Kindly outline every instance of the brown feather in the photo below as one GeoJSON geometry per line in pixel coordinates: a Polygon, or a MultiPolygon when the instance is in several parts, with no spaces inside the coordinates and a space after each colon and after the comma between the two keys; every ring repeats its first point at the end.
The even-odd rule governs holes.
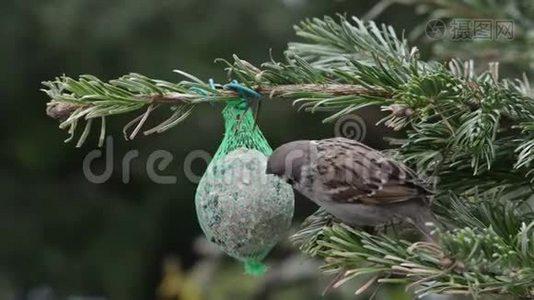
{"type": "Polygon", "coordinates": [[[378,205],[395,203],[415,199],[419,199],[424,202],[428,201],[430,193],[415,173],[403,164],[387,158],[382,153],[353,140],[335,138],[317,141],[317,151],[315,159],[315,165],[325,190],[330,191],[332,201],[378,205]]]}

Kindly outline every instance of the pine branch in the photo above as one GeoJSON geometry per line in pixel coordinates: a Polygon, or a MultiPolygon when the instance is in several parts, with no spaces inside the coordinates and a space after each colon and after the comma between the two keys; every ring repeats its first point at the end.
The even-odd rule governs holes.
{"type": "MultiPolygon", "coordinates": [[[[439,0],[382,0],[376,6],[380,7],[396,3],[413,6],[416,12],[427,15],[427,20],[415,28],[410,35],[412,39],[422,37],[427,29],[429,20],[440,20],[449,26],[447,32],[442,38],[432,40],[433,52],[434,56],[443,58],[452,57],[482,61],[494,60],[496,56],[503,65],[513,67],[517,70],[528,71],[532,74],[534,58],[530,50],[533,41],[534,25],[534,6],[530,0],[503,1],[481,0],[450,0],[445,1],[439,0]],[[510,32],[513,36],[513,40],[501,40],[496,35],[502,29],[492,28],[497,33],[490,39],[480,39],[475,36],[467,39],[454,39],[454,24],[457,20],[464,23],[471,22],[473,32],[478,21],[508,22],[510,32]]],[[[492,26],[497,26],[495,22],[492,26]]]]}
{"type": "MultiPolygon", "coordinates": [[[[83,119],[89,121],[95,118],[101,118],[103,122],[101,136],[105,135],[104,117],[145,109],[145,112],[126,125],[124,129],[125,138],[133,139],[137,134],[149,116],[155,109],[166,106],[171,109],[171,116],[159,125],[143,132],[147,134],[165,131],[183,121],[192,111],[196,105],[207,102],[212,103],[238,99],[240,96],[237,91],[225,89],[219,85],[212,86],[186,73],[177,71],[192,81],[185,81],[174,83],[153,79],[137,74],[131,74],[106,83],[91,75],[83,75],[77,80],[64,76],[43,84],[48,88],[44,90],[51,99],[47,106],[47,114],[51,117],[61,121],[60,128],[68,128],[71,137],[67,141],[73,138],[78,122],[83,119]],[[135,129],[128,135],[127,131],[135,125],[135,129]]],[[[380,89],[370,90],[359,85],[339,84],[292,84],[260,87],[256,87],[258,92],[270,98],[276,97],[289,98],[304,94],[315,95],[319,94],[323,97],[341,97],[360,95],[385,95],[380,89]]],[[[76,146],[81,146],[87,136],[83,133],[76,146]]],[[[91,123],[87,123],[86,127],[88,132],[91,123]]]]}
{"type": "MultiPolygon", "coordinates": [[[[395,40],[395,35],[389,27],[380,27],[369,21],[366,27],[359,21],[352,25],[342,17],[337,26],[332,19],[306,21],[297,29],[312,42],[298,52],[316,53],[318,55],[299,56],[291,50],[287,51],[284,62],[271,61],[262,65],[262,70],[236,57],[234,63],[226,62],[229,75],[253,86],[265,86],[281,84],[320,82],[324,84],[357,84],[372,90],[379,89],[385,91],[385,95],[356,95],[339,98],[325,98],[303,97],[294,101],[313,111],[334,111],[333,115],[324,121],[329,121],[367,106],[380,106],[391,113],[381,121],[396,130],[408,130],[408,140],[402,141],[400,150],[408,163],[416,162],[433,176],[440,172],[434,167],[445,165],[467,166],[472,174],[477,176],[490,171],[495,164],[514,152],[521,153],[512,164],[519,177],[533,179],[530,169],[524,167],[531,162],[532,152],[527,140],[509,140],[508,136],[517,135],[518,131],[531,132],[527,126],[534,117],[534,100],[527,80],[499,79],[498,63],[492,63],[487,71],[477,74],[471,61],[463,62],[454,59],[447,65],[421,61],[418,57],[416,47],[408,53],[405,41],[395,40]],[[343,58],[344,67],[335,62],[325,69],[324,56],[336,57],[340,51],[348,52],[343,58]],[[371,62],[360,62],[362,55],[372,58],[371,62]],[[349,53],[349,45],[354,44],[349,53]],[[515,150],[509,151],[511,145],[515,150]]],[[[528,184],[522,180],[516,184],[528,184]]],[[[511,171],[508,164],[506,172],[511,171]]]]}
{"type": "MultiPolygon", "coordinates": [[[[492,63],[485,72],[476,72],[472,61],[452,60],[446,64],[420,60],[417,48],[411,47],[388,26],[341,17],[336,21],[329,17],[304,21],[295,29],[305,42],[291,44],[282,61],[271,60],[257,67],[235,56],[232,62],[222,60],[226,65],[229,77],[267,97],[288,99],[307,112],[331,112],[326,122],[368,106],[378,107],[388,114],[381,122],[395,130],[406,131],[405,139],[389,140],[396,148],[391,151],[424,176],[435,178],[435,212],[442,225],[439,244],[412,243],[383,235],[373,236],[342,225],[337,225],[323,212],[316,213],[293,238],[303,252],[325,258],[325,270],[342,274],[343,279],[337,285],[361,275],[371,275],[381,282],[408,282],[420,296],[431,293],[508,294],[525,297],[534,296],[534,216],[526,202],[532,194],[534,151],[534,98],[527,79],[515,80],[499,78],[499,63],[492,63]]],[[[233,100],[243,96],[226,86],[209,84],[189,74],[177,71],[188,80],[175,83],[152,79],[134,73],[106,83],[92,76],[81,76],[78,81],[64,76],[46,84],[45,91],[51,99],[47,114],[62,121],[60,127],[68,129],[73,139],[78,122],[88,120],[77,144],[81,145],[89,133],[94,118],[102,118],[100,141],[104,141],[105,117],[141,110],[141,114],[124,127],[125,137],[132,138],[143,130],[144,124],[154,110],[169,107],[172,115],[156,127],[142,131],[146,134],[165,131],[186,119],[197,105],[233,100]]]]}
{"type": "Polygon", "coordinates": [[[289,52],[301,57],[316,68],[324,70],[331,70],[335,68],[345,69],[347,63],[356,61],[365,65],[375,65],[377,60],[398,64],[409,63],[415,59],[418,52],[417,48],[409,48],[405,39],[398,37],[395,31],[391,26],[379,25],[373,22],[366,23],[355,17],[352,18],[352,23],[343,16],[339,16],[339,21],[329,17],[322,19],[315,18],[310,20],[305,20],[295,27],[296,34],[309,42],[305,43],[289,43],[288,48],[289,52]]]}
{"type": "MultiPolygon", "coordinates": [[[[306,227],[294,236],[293,240],[302,251],[310,255],[324,258],[326,263],[323,267],[324,271],[342,275],[333,287],[337,287],[357,277],[371,278],[375,282],[409,283],[408,288],[420,297],[433,293],[444,294],[471,294],[477,299],[479,295],[490,294],[512,295],[528,298],[534,294],[534,272],[532,272],[534,244],[534,222],[514,224],[515,236],[503,236],[494,230],[491,224],[485,223],[491,218],[503,220],[502,210],[488,210],[488,215],[477,218],[471,214],[472,219],[466,221],[472,226],[440,233],[441,240],[440,244],[419,242],[413,243],[384,236],[371,235],[363,231],[359,231],[342,224],[328,224],[324,216],[317,214],[311,216],[306,222],[306,227]],[[311,223],[316,230],[309,230],[311,223]]],[[[466,218],[471,215],[461,211],[466,218]]]]}
{"type": "MultiPolygon", "coordinates": [[[[384,25],[379,26],[372,22],[364,23],[353,17],[354,25],[342,16],[337,23],[332,18],[305,20],[296,28],[299,35],[308,39],[308,43],[295,44],[287,51],[283,63],[272,59],[259,68],[235,56],[233,62],[225,61],[230,79],[236,79],[265,96],[290,99],[302,109],[312,112],[334,112],[324,121],[330,121],[367,106],[378,106],[389,114],[381,121],[394,130],[407,130],[407,139],[397,141],[399,154],[409,164],[416,162],[420,172],[439,177],[445,190],[453,186],[458,193],[469,192],[474,185],[482,185],[489,189],[506,186],[511,189],[527,187],[534,178],[531,166],[534,159],[534,147],[530,139],[511,138],[520,132],[525,136],[531,136],[534,122],[534,103],[528,80],[499,79],[498,63],[490,64],[488,71],[475,74],[473,62],[453,60],[446,64],[420,61],[416,47],[410,48],[404,39],[399,39],[392,28],[384,25]],[[332,61],[341,52],[346,54],[338,64],[332,61]],[[465,172],[463,183],[457,183],[458,172],[465,172]]],[[[133,74],[105,83],[92,76],[81,76],[79,80],[64,77],[45,83],[51,101],[48,106],[48,114],[63,121],[59,127],[68,129],[73,139],[78,120],[89,120],[77,144],[81,146],[89,131],[92,118],[102,117],[100,142],[104,141],[104,117],[144,109],[143,113],[124,127],[125,137],[132,139],[142,128],[149,115],[156,109],[171,107],[171,117],[154,128],[142,131],[146,134],[164,131],[179,123],[189,116],[196,105],[206,102],[224,102],[238,97],[236,92],[219,85],[211,85],[187,73],[176,71],[188,79],[177,84],[133,74]]]]}

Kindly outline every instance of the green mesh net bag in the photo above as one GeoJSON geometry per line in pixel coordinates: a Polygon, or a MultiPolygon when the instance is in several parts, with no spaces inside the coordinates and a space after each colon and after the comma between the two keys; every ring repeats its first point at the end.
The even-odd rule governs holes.
{"type": "Polygon", "coordinates": [[[212,161],[209,165],[197,188],[195,200],[197,214],[200,225],[207,238],[229,255],[245,263],[245,272],[251,275],[261,275],[267,270],[261,262],[273,247],[284,235],[290,227],[294,209],[294,196],[292,187],[275,176],[266,174],[267,157],[272,153],[272,149],[255,123],[252,113],[246,109],[246,102],[229,102],[223,111],[225,123],[225,136],[212,161]]]}

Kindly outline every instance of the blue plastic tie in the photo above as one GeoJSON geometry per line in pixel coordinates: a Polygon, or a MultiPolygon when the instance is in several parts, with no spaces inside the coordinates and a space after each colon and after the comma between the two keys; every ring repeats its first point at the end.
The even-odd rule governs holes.
{"type": "Polygon", "coordinates": [[[225,85],[224,84],[224,89],[234,90],[234,91],[238,92],[239,96],[245,99],[246,98],[254,98],[261,99],[262,95],[252,89],[242,85],[235,80],[234,80],[229,83],[225,85]]]}
{"type": "MultiPolygon", "coordinates": [[[[251,98],[254,99],[261,100],[262,95],[254,90],[245,86],[241,84],[238,81],[234,80],[222,87],[227,90],[232,90],[237,92],[239,96],[246,104],[245,110],[249,110],[247,109],[251,107],[250,102],[251,98]]],[[[206,96],[210,96],[210,92],[209,92],[204,89],[197,87],[191,87],[190,90],[200,95],[206,96]]],[[[208,81],[209,87],[214,90],[216,89],[216,85],[213,79],[211,77],[208,81]]],[[[209,103],[213,106],[215,104],[212,102],[209,103]]]]}
{"type": "Polygon", "coordinates": [[[214,80],[211,78],[210,78],[208,82],[210,87],[211,88],[215,90],[216,88],[214,80]]]}
{"type": "Polygon", "coordinates": [[[257,92],[256,91],[241,84],[235,80],[234,80],[229,83],[223,86],[224,89],[236,91],[241,99],[243,99],[246,104],[245,110],[248,110],[250,107],[250,99],[253,98],[261,101],[262,95],[257,92]]]}

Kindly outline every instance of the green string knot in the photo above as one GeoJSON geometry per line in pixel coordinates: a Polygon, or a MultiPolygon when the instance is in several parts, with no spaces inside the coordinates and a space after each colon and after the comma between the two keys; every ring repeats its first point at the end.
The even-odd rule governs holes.
{"type": "Polygon", "coordinates": [[[245,273],[252,276],[257,277],[263,276],[266,272],[268,267],[259,261],[254,259],[249,259],[244,262],[245,273]]]}

